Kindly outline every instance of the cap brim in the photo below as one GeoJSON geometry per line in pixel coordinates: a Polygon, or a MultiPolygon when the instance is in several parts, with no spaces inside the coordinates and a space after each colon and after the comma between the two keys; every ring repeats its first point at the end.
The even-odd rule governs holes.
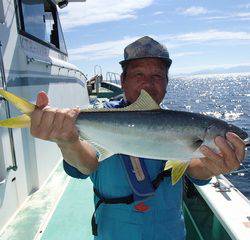
{"type": "Polygon", "coordinates": [[[137,58],[136,58],[125,60],[119,62],[120,65],[122,66],[127,63],[133,60],[141,59],[150,58],[157,58],[162,60],[167,63],[167,66],[170,67],[172,63],[172,60],[169,58],[154,57],[139,57],[137,58]]]}

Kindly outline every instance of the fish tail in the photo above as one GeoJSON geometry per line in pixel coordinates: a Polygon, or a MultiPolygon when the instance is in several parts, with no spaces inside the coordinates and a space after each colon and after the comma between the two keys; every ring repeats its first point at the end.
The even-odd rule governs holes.
{"type": "Polygon", "coordinates": [[[0,89],[0,95],[2,95],[6,100],[10,102],[19,110],[24,114],[14,118],[4,119],[6,120],[0,120],[0,127],[16,128],[20,128],[29,127],[30,125],[30,119],[29,115],[35,110],[36,105],[33,104],[24,99],[13,94],[9,92],[2,89],[0,89]]]}
{"type": "Polygon", "coordinates": [[[169,160],[165,165],[164,170],[167,170],[172,168],[171,175],[172,185],[175,185],[180,179],[184,174],[189,164],[189,162],[185,162],[172,160],[169,160]]]}
{"type": "Polygon", "coordinates": [[[28,115],[24,114],[19,116],[18,117],[5,119],[6,120],[0,120],[0,127],[15,128],[25,128],[30,127],[30,117],[28,115]]]}

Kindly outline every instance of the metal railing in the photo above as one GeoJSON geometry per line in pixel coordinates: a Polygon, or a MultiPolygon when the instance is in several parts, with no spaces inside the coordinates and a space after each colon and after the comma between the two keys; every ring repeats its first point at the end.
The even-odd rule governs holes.
{"type": "Polygon", "coordinates": [[[2,185],[6,183],[6,179],[4,179],[0,181],[0,185],[2,185]]]}
{"type": "MultiPolygon", "coordinates": [[[[8,128],[10,143],[12,159],[12,166],[9,166],[7,169],[7,171],[13,170],[16,171],[18,167],[17,166],[16,156],[15,152],[14,141],[13,132],[11,128],[8,128]]],[[[7,90],[6,78],[5,76],[4,65],[2,51],[2,43],[0,40],[0,68],[1,72],[2,88],[5,90],[7,90]]],[[[9,118],[11,117],[9,103],[2,98],[1,100],[4,101],[5,105],[6,117],[9,118]]]]}
{"type": "Polygon", "coordinates": [[[69,71],[67,72],[72,71],[74,71],[76,73],[78,72],[79,73],[86,79],[87,79],[86,75],[80,70],[72,68],[65,66],[64,66],[50,62],[51,61],[47,61],[40,59],[32,57],[26,56],[27,64],[34,63],[44,64],[47,67],[53,67],[51,66],[58,67],[60,71],[60,69],[65,69],[69,71]]]}
{"type": "Polygon", "coordinates": [[[102,75],[102,69],[100,65],[95,65],[94,68],[94,75],[102,75]],[[98,70],[99,70],[99,71],[98,72],[98,70]]]}
{"type": "Polygon", "coordinates": [[[119,85],[121,85],[120,74],[113,72],[107,72],[106,75],[105,82],[113,83],[119,85]]]}

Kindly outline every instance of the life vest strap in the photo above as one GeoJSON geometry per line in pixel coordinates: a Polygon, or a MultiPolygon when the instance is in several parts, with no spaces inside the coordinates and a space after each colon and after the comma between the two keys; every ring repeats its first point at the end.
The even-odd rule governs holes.
{"type": "MultiPolygon", "coordinates": [[[[106,198],[101,195],[99,191],[95,188],[94,187],[94,191],[95,195],[99,198],[99,200],[95,206],[95,210],[92,216],[91,224],[92,226],[92,234],[95,236],[97,236],[98,232],[98,226],[96,222],[95,215],[97,210],[101,204],[130,204],[134,202],[135,202],[133,194],[124,197],[112,198],[106,198]]],[[[152,181],[152,184],[155,190],[159,187],[160,183],[164,180],[165,177],[167,177],[171,176],[171,169],[168,169],[158,174],[156,178],[152,181]]]]}

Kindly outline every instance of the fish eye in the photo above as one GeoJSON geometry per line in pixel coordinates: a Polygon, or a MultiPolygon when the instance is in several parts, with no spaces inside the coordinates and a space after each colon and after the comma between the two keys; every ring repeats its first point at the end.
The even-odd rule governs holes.
{"type": "Polygon", "coordinates": [[[193,142],[193,146],[196,150],[197,149],[203,144],[203,140],[199,138],[197,140],[196,138],[193,142]]]}

